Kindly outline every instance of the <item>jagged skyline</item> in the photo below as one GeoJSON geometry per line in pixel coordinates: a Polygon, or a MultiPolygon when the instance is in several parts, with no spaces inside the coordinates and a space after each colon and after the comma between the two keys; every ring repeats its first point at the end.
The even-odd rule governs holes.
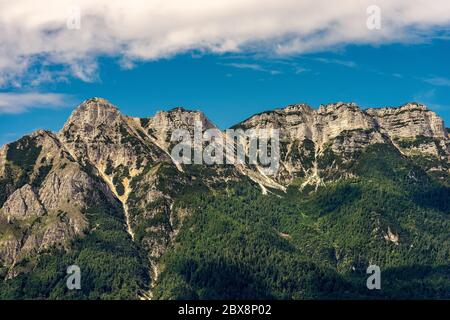
{"type": "MultiPolygon", "coordinates": [[[[322,107],[326,107],[332,105],[338,104],[349,105],[354,105],[362,110],[377,109],[389,108],[396,109],[401,108],[407,105],[417,103],[433,111],[432,109],[425,105],[417,102],[407,102],[401,105],[397,106],[381,106],[370,108],[364,109],[356,103],[352,102],[346,102],[338,101],[340,102],[324,103],[315,108],[307,103],[303,103],[289,104],[285,106],[279,106],[275,108],[263,110],[254,114],[252,114],[243,119],[241,119],[232,124],[227,127],[221,127],[215,123],[213,124],[222,130],[229,128],[231,128],[239,123],[244,122],[260,114],[270,112],[283,110],[292,106],[296,106],[301,105],[306,106],[312,110],[317,110],[322,107]]],[[[209,115],[200,109],[191,108],[187,108],[183,106],[177,106],[175,107],[157,110],[152,114],[142,116],[142,118],[151,118],[155,116],[158,112],[165,111],[169,112],[176,109],[180,108],[187,111],[198,111],[203,113],[210,121],[209,115]]],[[[106,100],[105,101],[110,104],[109,100],[102,97],[93,97],[85,100],[73,108],[74,111],[81,105],[91,100],[96,99],[106,100]]],[[[15,140],[11,135],[10,137],[3,137],[3,141],[0,139],[0,147],[15,140]]],[[[40,130],[47,130],[55,132],[59,131],[60,128],[62,128],[66,120],[61,123],[55,131],[50,128],[43,127],[38,129],[33,130],[33,131],[40,130]]],[[[444,120],[444,128],[448,128],[449,126],[444,117],[438,112],[435,113],[444,120]]],[[[121,113],[121,108],[112,103],[121,113]]],[[[29,132],[24,132],[23,135],[31,134],[33,132],[31,131],[29,132]]],[[[123,113],[125,115],[131,117],[135,116],[123,113]]],[[[17,136],[16,139],[20,138],[20,136],[17,136]]]]}

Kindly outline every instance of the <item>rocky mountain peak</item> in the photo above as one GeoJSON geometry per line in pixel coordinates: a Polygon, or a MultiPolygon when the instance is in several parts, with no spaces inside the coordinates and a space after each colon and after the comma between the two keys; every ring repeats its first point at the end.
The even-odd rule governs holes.
{"type": "Polygon", "coordinates": [[[88,124],[93,127],[99,126],[103,124],[111,123],[121,117],[120,110],[119,112],[118,108],[105,99],[96,97],[87,100],[80,104],[73,112],[66,124],[65,127],[71,124],[71,123],[88,124]]]}
{"type": "Polygon", "coordinates": [[[204,115],[203,112],[195,110],[188,110],[182,107],[178,107],[167,111],[160,111],[156,113],[154,117],[141,119],[141,124],[144,130],[148,132],[157,142],[163,149],[167,151],[172,133],[176,129],[183,129],[187,130],[193,134],[194,126],[196,122],[201,122],[203,131],[204,130],[217,127],[204,115]]]}
{"type": "Polygon", "coordinates": [[[167,111],[169,113],[175,113],[192,112],[198,112],[196,111],[187,109],[181,106],[176,106],[178,107],[175,107],[167,111]]]}
{"type": "Polygon", "coordinates": [[[307,104],[301,103],[303,104],[295,104],[289,105],[283,109],[282,110],[283,112],[288,113],[294,113],[303,112],[308,113],[313,111],[313,109],[307,104]]]}
{"type": "Polygon", "coordinates": [[[118,108],[106,99],[98,97],[93,97],[82,102],[77,108],[83,111],[87,111],[91,109],[105,109],[106,111],[113,112],[119,112],[118,108]]]}
{"type": "Polygon", "coordinates": [[[124,133],[127,127],[127,118],[121,114],[118,108],[105,99],[101,98],[92,98],[83,102],[74,110],[69,118],[60,132],[59,136],[63,142],[70,146],[70,142],[84,141],[86,143],[98,143],[101,141],[108,141],[112,142],[116,140],[118,134],[117,131],[124,133]]]}
{"type": "Polygon", "coordinates": [[[352,102],[348,103],[344,102],[335,102],[337,103],[333,103],[321,105],[320,106],[317,112],[322,114],[324,113],[328,113],[332,112],[349,110],[350,111],[361,111],[361,110],[357,104],[352,102]]]}
{"type": "Polygon", "coordinates": [[[432,112],[428,107],[422,104],[415,102],[409,102],[397,107],[393,107],[371,108],[365,110],[370,114],[384,115],[391,114],[398,114],[412,112],[416,112],[420,113],[425,112],[425,113],[430,112],[432,112]]]}
{"type": "Polygon", "coordinates": [[[410,102],[403,105],[398,108],[400,109],[406,110],[417,109],[425,111],[429,111],[428,107],[422,104],[415,102],[410,102]]]}
{"type": "Polygon", "coordinates": [[[42,129],[37,129],[39,130],[34,131],[30,136],[34,138],[41,137],[45,138],[46,137],[54,137],[54,134],[50,131],[42,129]]]}
{"type": "Polygon", "coordinates": [[[119,109],[110,102],[107,99],[99,97],[93,97],[86,100],[80,104],[80,108],[82,106],[89,108],[89,107],[98,106],[109,109],[113,109],[117,110],[119,109]]]}
{"type": "Polygon", "coordinates": [[[182,107],[178,107],[165,111],[161,111],[157,112],[153,118],[155,122],[162,121],[166,122],[167,124],[174,125],[178,128],[183,127],[186,125],[192,125],[196,121],[200,121],[205,124],[211,124],[207,127],[215,127],[212,124],[202,111],[196,110],[189,110],[182,107]]]}

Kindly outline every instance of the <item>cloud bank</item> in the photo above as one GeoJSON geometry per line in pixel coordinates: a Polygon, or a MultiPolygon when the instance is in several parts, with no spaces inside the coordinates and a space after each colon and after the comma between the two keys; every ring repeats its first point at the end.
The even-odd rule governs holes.
{"type": "Polygon", "coordinates": [[[123,67],[132,67],[135,62],[152,60],[171,57],[177,54],[193,51],[221,54],[230,52],[261,53],[269,55],[287,55],[326,50],[335,47],[350,44],[371,44],[375,45],[397,42],[415,42],[430,38],[440,31],[448,32],[450,24],[450,1],[446,0],[342,0],[338,1],[320,0],[111,0],[13,0],[0,0],[0,87],[15,86],[74,77],[87,81],[95,79],[98,70],[97,59],[104,56],[116,58],[123,67]],[[366,25],[368,17],[367,8],[371,5],[377,5],[381,10],[382,26],[380,30],[369,30],[366,25]]]}
{"type": "Polygon", "coordinates": [[[65,107],[71,104],[73,99],[69,96],[63,94],[49,93],[0,93],[0,114],[18,114],[29,110],[35,108],[56,108],[65,107]]]}

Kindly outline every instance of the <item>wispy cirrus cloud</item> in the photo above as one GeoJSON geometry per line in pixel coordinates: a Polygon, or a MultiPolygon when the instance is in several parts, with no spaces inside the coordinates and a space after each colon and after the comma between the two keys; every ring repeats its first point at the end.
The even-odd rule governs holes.
{"type": "Polygon", "coordinates": [[[271,69],[255,63],[223,63],[222,65],[235,68],[241,69],[245,69],[262,72],[266,72],[271,74],[274,75],[279,74],[282,72],[280,71],[275,69],[271,69]]]}
{"type": "Polygon", "coordinates": [[[127,0],[74,0],[70,1],[52,0],[17,0],[13,1],[0,1],[0,86],[20,86],[22,82],[30,83],[35,78],[42,80],[55,78],[48,74],[42,78],[41,73],[57,71],[85,81],[94,81],[98,75],[98,58],[113,57],[124,67],[129,68],[136,62],[167,58],[186,52],[231,53],[255,53],[279,56],[322,51],[351,44],[362,44],[379,45],[390,43],[410,43],[440,35],[439,31],[450,27],[450,1],[444,0],[404,0],[342,0],[335,4],[327,0],[170,0],[127,0]],[[366,10],[371,5],[376,5],[381,9],[382,27],[378,30],[369,30],[366,26],[368,15],[366,10]],[[79,16],[79,28],[67,28],[76,10],[69,10],[73,7],[78,8],[79,16]]]}
{"type": "Polygon", "coordinates": [[[355,62],[351,61],[338,59],[330,58],[314,58],[313,60],[323,63],[330,64],[335,64],[340,65],[351,68],[355,68],[357,65],[355,62]]]}
{"type": "Polygon", "coordinates": [[[437,96],[438,95],[437,91],[434,87],[433,89],[417,92],[413,97],[413,101],[416,101],[424,104],[432,110],[436,112],[445,113],[443,112],[448,112],[450,106],[446,104],[443,104],[438,102],[439,100],[437,96]]]}
{"type": "Polygon", "coordinates": [[[74,100],[71,96],[63,94],[53,93],[25,92],[27,93],[0,93],[0,114],[19,114],[34,109],[50,109],[66,107],[70,106],[74,104],[74,100]]]}
{"type": "Polygon", "coordinates": [[[423,78],[421,78],[422,81],[435,86],[443,86],[450,87],[450,79],[442,77],[438,77],[434,76],[433,77],[423,78]]]}

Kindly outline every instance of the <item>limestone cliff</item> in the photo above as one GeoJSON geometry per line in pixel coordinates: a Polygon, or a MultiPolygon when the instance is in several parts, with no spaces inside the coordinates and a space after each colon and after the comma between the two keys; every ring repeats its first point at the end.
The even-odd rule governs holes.
{"type": "Polygon", "coordinates": [[[338,170],[343,178],[348,174],[339,163],[347,163],[355,159],[360,151],[371,144],[380,143],[394,144],[399,151],[407,155],[414,155],[433,156],[440,161],[448,163],[450,154],[449,141],[442,119],[423,105],[412,103],[396,108],[369,109],[363,110],[353,103],[336,103],[321,106],[316,110],[304,104],[292,105],[285,108],[266,112],[256,115],[235,126],[246,129],[268,127],[280,129],[282,145],[281,151],[282,167],[276,179],[284,184],[290,184],[297,178],[302,178],[303,182],[319,184],[328,176],[335,178],[338,170]]]}

